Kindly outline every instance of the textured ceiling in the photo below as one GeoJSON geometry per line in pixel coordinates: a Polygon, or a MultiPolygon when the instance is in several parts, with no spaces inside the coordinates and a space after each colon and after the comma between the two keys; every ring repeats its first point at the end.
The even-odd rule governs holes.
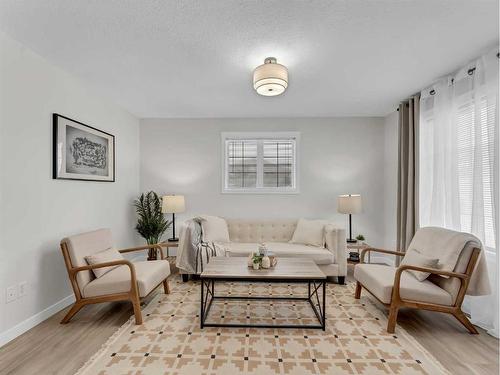
{"type": "Polygon", "coordinates": [[[381,1],[371,0],[280,1],[208,0],[193,1],[137,0],[0,0],[0,29],[57,65],[82,78],[91,86],[139,117],[297,117],[369,115],[384,115],[393,110],[398,101],[419,90],[440,76],[450,72],[498,42],[498,0],[449,0],[381,1]],[[260,97],[252,90],[252,70],[268,56],[273,56],[289,68],[290,84],[286,93],[278,97],[260,97]]]}

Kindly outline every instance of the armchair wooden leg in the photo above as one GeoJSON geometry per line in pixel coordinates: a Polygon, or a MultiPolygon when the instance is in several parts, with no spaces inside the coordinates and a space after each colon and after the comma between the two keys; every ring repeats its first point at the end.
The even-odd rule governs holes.
{"type": "Polygon", "coordinates": [[[140,302],[138,298],[134,298],[133,300],[132,298],[132,302],[135,318],[135,322],[137,325],[141,325],[142,323],[142,315],[140,306],[140,302]]]}
{"type": "Polygon", "coordinates": [[[361,286],[360,282],[356,282],[355,297],[355,299],[360,299],[362,286],[361,286]]]}
{"type": "Polygon", "coordinates": [[[394,333],[397,320],[397,318],[399,307],[397,306],[391,306],[389,310],[389,315],[387,328],[387,332],[390,333],[394,333]]]}
{"type": "Polygon", "coordinates": [[[64,324],[68,323],[71,319],[84,305],[84,304],[76,302],[72,305],[72,306],[68,312],[61,321],[61,322],[59,323],[64,324]]]}
{"type": "Polygon", "coordinates": [[[458,321],[460,321],[464,327],[468,329],[468,331],[472,334],[479,334],[479,333],[472,323],[469,320],[461,310],[459,310],[453,313],[453,314],[458,321]]]}
{"type": "Polygon", "coordinates": [[[170,294],[170,290],[169,286],[168,279],[166,279],[163,281],[164,293],[166,294],[170,294]]]}

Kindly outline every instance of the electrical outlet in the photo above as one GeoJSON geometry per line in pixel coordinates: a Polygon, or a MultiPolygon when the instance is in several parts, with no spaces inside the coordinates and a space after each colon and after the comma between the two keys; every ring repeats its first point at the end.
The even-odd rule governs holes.
{"type": "Polygon", "coordinates": [[[11,286],[6,288],[6,303],[9,303],[17,299],[17,295],[18,295],[16,286],[11,286]]]}
{"type": "Polygon", "coordinates": [[[26,296],[28,293],[28,285],[27,281],[23,281],[18,284],[18,289],[19,293],[18,294],[19,298],[26,296]]]}

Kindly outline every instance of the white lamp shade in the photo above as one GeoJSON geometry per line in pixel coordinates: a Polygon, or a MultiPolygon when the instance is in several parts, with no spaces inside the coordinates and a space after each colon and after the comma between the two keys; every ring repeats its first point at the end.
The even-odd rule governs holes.
{"type": "Polygon", "coordinates": [[[272,58],[267,58],[264,64],[259,66],[254,70],[253,81],[253,85],[258,94],[266,96],[274,96],[282,94],[286,89],[288,85],[288,69],[283,65],[276,63],[276,59],[272,58]]]}
{"type": "Polygon", "coordinates": [[[168,195],[162,197],[162,212],[165,213],[180,213],[185,211],[185,201],[184,196],[180,195],[168,195]]]}
{"type": "Polygon", "coordinates": [[[338,203],[337,212],[345,214],[356,214],[362,212],[362,202],[360,194],[350,194],[348,195],[342,195],[338,196],[338,203]]]}

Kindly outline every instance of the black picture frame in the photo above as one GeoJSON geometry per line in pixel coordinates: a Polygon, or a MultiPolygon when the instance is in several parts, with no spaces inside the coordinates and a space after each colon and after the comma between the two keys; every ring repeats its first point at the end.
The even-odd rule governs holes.
{"type": "Polygon", "coordinates": [[[95,181],[93,182],[116,182],[115,167],[115,136],[111,134],[68,117],[61,115],[57,113],[53,113],[53,146],[52,175],[53,179],[62,180],[95,181]],[[89,148],[92,152],[86,157],[84,162],[78,162],[78,157],[82,155],[84,151],[88,151],[89,148]],[[80,145],[80,152],[73,151],[72,155],[69,151],[80,145]],[[74,141],[68,146],[70,140],[74,141]]]}

